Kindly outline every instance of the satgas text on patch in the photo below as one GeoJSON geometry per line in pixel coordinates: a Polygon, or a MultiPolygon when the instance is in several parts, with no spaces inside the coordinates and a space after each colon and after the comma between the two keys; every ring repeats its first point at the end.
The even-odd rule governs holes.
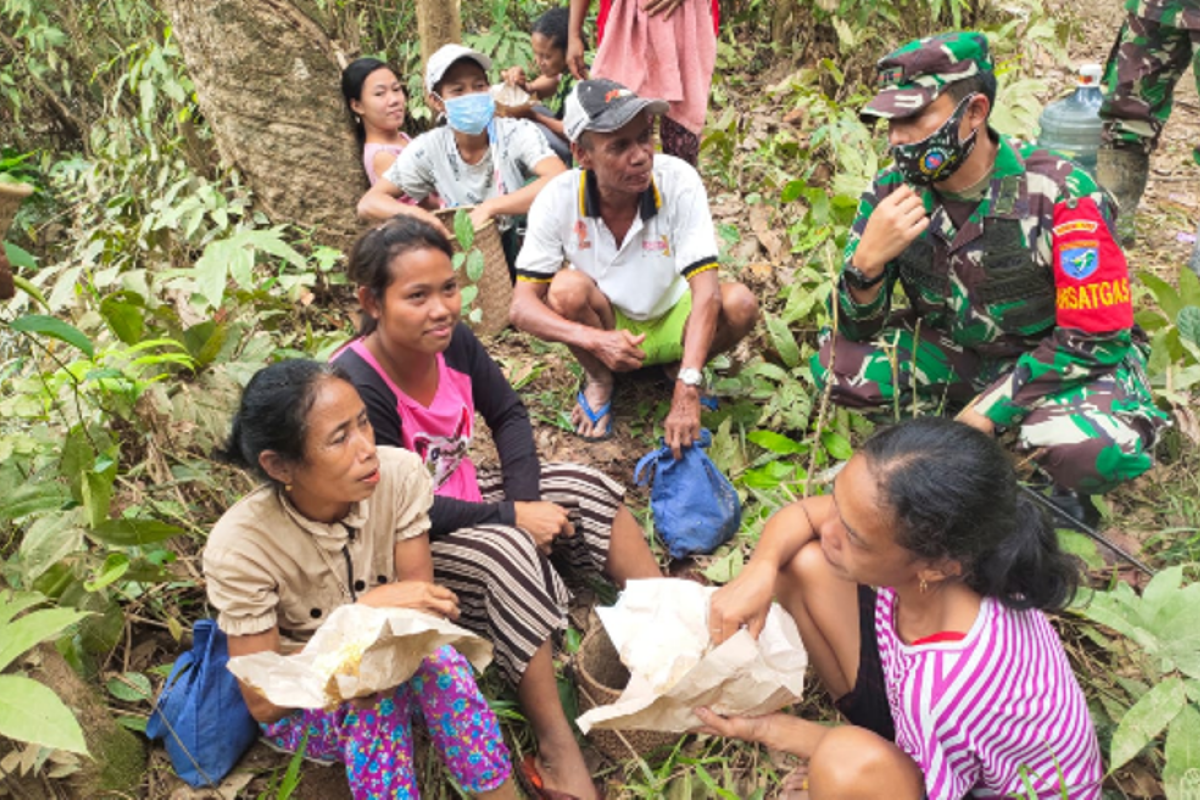
{"type": "Polygon", "coordinates": [[[1085,280],[1096,272],[1100,267],[1099,248],[1099,243],[1094,241],[1072,242],[1069,247],[1063,247],[1059,252],[1060,268],[1065,276],[1077,281],[1085,280]]]}
{"type": "Polygon", "coordinates": [[[1099,226],[1097,222],[1093,220],[1080,219],[1067,222],[1058,225],[1053,228],[1053,234],[1056,236],[1062,236],[1069,233],[1080,231],[1090,233],[1095,233],[1099,226]]]}

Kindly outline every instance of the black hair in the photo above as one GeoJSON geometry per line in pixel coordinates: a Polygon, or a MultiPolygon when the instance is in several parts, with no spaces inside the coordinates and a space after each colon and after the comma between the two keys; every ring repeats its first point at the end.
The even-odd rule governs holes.
{"type": "Polygon", "coordinates": [[[341,90],[347,106],[355,122],[355,132],[360,145],[364,143],[366,134],[364,125],[349,103],[353,100],[361,101],[364,84],[369,76],[380,69],[389,69],[395,74],[399,74],[387,63],[376,58],[364,57],[355,60],[342,71],[341,82],[341,90]]]}
{"type": "MultiPolygon", "coordinates": [[[[553,47],[565,52],[569,42],[569,7],[564,6],[550,9],[538,17],[533,24],[531,34],[540,34],[550,40],[553,47]]],[[[586,39],[584,43],[585,49],[587,45],[586,39]]]]}
{"type": "Polygon", "coordinates": [[[994,597],[1012,609],[1060,610],[1071,602],[1080,579],[1077,563],[1060,549],[1055,531],[1041,508],[1020,492],[1012,465],[995,439],[968,425],[939,417],[925,417],[909,420],[875,433],[861,449],[878,484],[881,497],[895,518],[897,543],[918,557],[932,561],[950,559],[962,565],[964,583],[980,595],[994,597]]]}
{"type": "Polygon", "coordinates": [[[981,94],[988,99],[989,103],[988,115],[990,118],[991,110],[995,105],[995,101],[997,90],[997,81],[993,72],[989,70],[949,84],[944,90],[957,104],[970,94],[977,93],[981,94]]]}
{"type": "Polygon", "coordinates": [[[316,398],[317,389],[322,382],[331,379],[351,380],[344,370],[332,364],[303,359],[275,362],[258,371],[251,379],[243,391],[227,443],[214,454],[218,460],[249,470],[268,481],[278,483],[260,466],[259,457],[265,451],[272,451],[287,463],[300,463],[304,461],[307,430],[307,417],[316,398]]]}
{"type": "MultiPolygon", "coordinates": [[[[442,251],[449,258],[453,258],[453,248],[450,242],[439,230],[423,220],[410,215],[400,214],[370,229],[356,241],[351,251],[348,264],[348,276],[355,285],[367,287],[374,298],[381,301],[393,279],[391,264],[397,256],[413,250],[434,249],[442,251]]],[[[373,332],[377,324],[376,320],[363,312],[358,335],[365,336],[373,332]]]]}

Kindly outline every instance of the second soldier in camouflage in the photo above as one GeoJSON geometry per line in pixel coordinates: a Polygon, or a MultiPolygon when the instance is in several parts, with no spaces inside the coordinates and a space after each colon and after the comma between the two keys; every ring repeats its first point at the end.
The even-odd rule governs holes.
{"type": "Polygon", "coordinates": [[[889,120],[889,137],[896,163],[879,174],[861,200],[835,296],[836,328],[826,334],[812,367],[820,386],[830,382],[834,402],[906,415],[916,410],[961,411],[960,419],[986,431],[1016,426],[1020,443],[1062,489],[1099,494],[1151,467],[1151,450],[1166,417],[1154,404],[1145,378],[1142,335],[1134,326],[1125,258],[1112,236],[1110,202],[1085,171],[1051,153],[1002,139],[986,125],[996,90],[986,39],[978,33],[953,33],[909,43],[878,62],[879,93],[861,113],[889,120]],[[907,296],[910,308],[892,309],[898,288],[907,296]]]}

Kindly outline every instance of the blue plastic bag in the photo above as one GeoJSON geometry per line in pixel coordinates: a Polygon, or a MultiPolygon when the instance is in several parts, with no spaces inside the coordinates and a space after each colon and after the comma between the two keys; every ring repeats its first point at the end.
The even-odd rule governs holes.
{"type": "Polygon", "coordinates": [[[644,485],[652,479],[650,474],[643,475],[647,467],[653,466],[651,505],[656,530],[672,558],[678,559],[689,555],[710,553],[734,536],[740,525],[741,511],[739,498],[733,486],[702,449],[711,446],[711,433],[706,429],[701,429],[700,437],[693,446],[683,449],[679,460],[674,459],[670,449],[665,446],[646,455],[636,465],[634,479],[638,485],[644,485]]]}
{"type": "Polygon", "coordinates": [[[176,773],[191,786],[197,787],[217,784],[224,778],[260,734],[259,725],[249,713],[235,676],[226,668],[229,657],[226,637],[211,619],[196,621],[193,630],[193,648],[176,660],[145,729],[149,739],[163,739],[176,773]]]}

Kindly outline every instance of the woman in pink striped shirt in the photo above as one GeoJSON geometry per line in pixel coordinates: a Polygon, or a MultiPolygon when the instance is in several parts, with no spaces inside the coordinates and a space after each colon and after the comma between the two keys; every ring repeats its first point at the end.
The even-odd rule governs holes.
{"type": "Polygon", "coordinates": [[[1088,707],[1057,636],[1042,611],[1063,609],[1073,597],[1079,572],[1060,550],[1052,527],[1030,500],[1020,495],[1009,461],[992,438],[964,424],[933,417],[910,420],[875,434],[839,473],[830,494],[793,503],[770,519],[753,556],[738,578],[714,595],[710,609],[711,636],[719,643],[745,625],[757,636],[773,596],[794,616],[819,677],[851,724],[829,727],[781,713],[755,718],[724,718],[698,708],[707,732],[759,742],[809,758],[808,796],[815,800],[889,797],[898,800],[1025,797],[1025,777],[1042,798],[1099,799],[1103,770],[1088,707]]]}

